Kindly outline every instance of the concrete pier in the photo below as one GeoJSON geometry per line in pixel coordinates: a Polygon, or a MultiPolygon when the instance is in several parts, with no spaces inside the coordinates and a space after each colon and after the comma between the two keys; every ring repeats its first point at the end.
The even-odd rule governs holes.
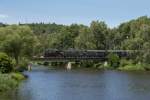
{"type": "Polygon", "coordinates": [[[33,65],[29,64],[28,65],[28,71],[31,71],[31,66],[33,65]]]}
{"type": "Polygon", "coordinates": [[[71,67],[72,63],[70,62],[68,62],[67,67],[66,66],[67,70],[71,70],[72,66],[71,67]]]}

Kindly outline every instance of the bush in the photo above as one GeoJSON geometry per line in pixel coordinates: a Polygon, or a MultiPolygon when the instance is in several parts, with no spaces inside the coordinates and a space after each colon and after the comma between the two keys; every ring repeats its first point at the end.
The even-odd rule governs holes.
{"type": "Polygon", "coordinates": [[[149,64],[150,64],[150,51],[148,52],[146,52],[143,56],[143,62],[149,64]]]}
{"type": "Polygon", "coordinates": [[[14,89],[17,85],[18,87],[18,82],[14,79],[12,79],[10,74],[0,74],[0,92],[8,91],[9,90],[14,89]]]}
{"type": "Polygon", "coordinates": [[[98,68],[103,65],[103,64],[99,62],[100,63],[95,63],[94,66],[94,68],[98,68]]]}
{"type": "Polygon", "coordinates": [[[18,73],[12,73],[11,76],[12,78],[18,81],[24,80],[25,78],[22,74],[18,73]]]}
{"type": "Polygon", "coordinates": [[[129,64],[131,65],[127,65],[123,67],[119,67],[118,69],[120,70],[127,71],[145,71],[145,68],[140,64],[129,64]]]}
{"type": "Polygon", "coordinates": [[[133,61],[132,60],[122,59],[120,61],[120,67],[123,67],[127,65],[132,65],[133,63],[133,61]]]}
{"type": "Polygon", "coordinates": [[[28,67],[29,60],[25,58],[22,58],[20,61],[18,66],[15,70],[15,71],[24,72],[22,71],[27,70],[27,65],[28,67]]]}
{"type": "Polygon", "coordinates": [[[13,70],[13,66],[12,61],[8,56],[8,55],[4,53],[0,53],[0,72],[3,73],[8,73],[12,71],[13,70]]]}
{"type": "Polygon", "coordinates": [[[92,61],[82,61],[80,65],[80,66],[85,67],[87,68],[92,67],[94,66],[94,62],[92,61]]]}
{"type": "Polygon", "coordinates": [[[44,66],[48,66],[49,64],[49,62],[44,62],[43,64],[44,66]]]}
{"type": "Polygon", "coordinates": [[[9,90],[13,91],[11,90],[14,89],[19,85],[19,82],[22,82],[20,81],[26,78],[21,74],[17,73],[12,73],[10,74],[0,74],[0,92],[4,92],[9,90]]]}
{"type": "Polygon", "coordinates": [[[142,64],[142,65],[146,71],[150,71],[150,64],[147,64],[146,63],[142,64]]]}
{"type": "Polygon", "coordinates": [[[113,53],[110,53],[108,56],[108,63],[109,63],[111,67],[115,68],[119,67],[119,63],[121,63],[119,61],[120,59],[118,55],[113,53]]]}

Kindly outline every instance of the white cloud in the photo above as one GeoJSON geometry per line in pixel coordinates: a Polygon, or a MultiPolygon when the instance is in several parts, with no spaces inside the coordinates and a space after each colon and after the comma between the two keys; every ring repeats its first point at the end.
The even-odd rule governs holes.
{"type": "Polygon", "coordinates": [[[0,14],[0,18],[8,18],[8,15],[2,14],[0,14]]]}

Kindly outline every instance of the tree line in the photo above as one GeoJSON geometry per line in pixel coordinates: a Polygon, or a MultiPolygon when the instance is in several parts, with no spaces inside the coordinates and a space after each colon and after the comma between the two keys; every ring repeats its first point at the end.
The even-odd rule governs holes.
{"type": "Polygon", "coordinates": [[[139,52],[132,57],[135,59],[132,59],[134,63],[139,63],[139,62],[143,63],[150,64],[150,18],[146,16],[142,16],[142,17],[122,23],[117,27],[113,28],[108,27],[108,26],[105,22],[101,21],[92,21],[90,25],[90,26],[79,24],[64,25],[60,25],[53,23],[37,23],[25,24],[11,25],[0,23],[0,51],[3,52],[7,53],[9,56],[13,58],[15,63],[19,64],[19,61],[31,58],[34,55],[39,55],[45,50],[50,48],[53,49],[65,50],[70,49],[87,50],[85,49],[96,50],[141,50],[143,51],[139,52]]]}

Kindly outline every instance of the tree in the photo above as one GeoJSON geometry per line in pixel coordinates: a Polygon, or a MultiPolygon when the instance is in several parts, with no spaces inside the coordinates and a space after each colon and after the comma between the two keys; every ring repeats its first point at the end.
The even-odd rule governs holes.
{"type": "Polygon", "coordinates": [[[13,67],[12,61],[10,61],[12,60],[8,57],[9,56],[4,53],[0,52],[0,72],[3,73],[8,73],[12,71],[13,67]]]}
{"type": "Polygon", "coordinates": [[[3,32],[1,33],[5,33],[1,36],[3,36],[3,41],[0,45],[1,45],[2,50],[15,59],[17,64],[19,63],[19,57],[24,56],[28,57],[32,55],[33,54],[33,50],[35,41],[35,38],[32,32],[28,26],[23,26],[11,25],[13,26],[9,26],[4,28],[0,28],[0,30],[3,32]]]}
{"type": "Polygon", "coordinates": [[[118,33],[119,31],[121,41],[118,42],[121,43],[121,49],[133,50],[137,50],[141,51],[139,52],[135,55],[134,54],[133,60],[137,62],[143,62],[148,63],[148,60],[150,55],[149,51],[150,47],[149,49],[150,45],[149,47],[150,41],[150,33],[149,35],[150,31],[150,18],[149,18],[146,16],[142,16],[135,20],[132,20],[126,23],[121,24],[118,28],[118,33]]]}
{"type": "Polygon", "coordinates": [[[89,49],[96,49],[95,41],[96,43],[94,36],[90,30],[89,28],[82,28],[80,31],[80,32],[79,36],[75,38],[75,48],[80,49],[86,49],[84,50],[89,49]]]}
{"type": "Polygon", "coordinates": [[[72,37],[71,38],[71,33],[66,31],[65,31],[61,33],[57,33],[48,35],[49,39],[48,37],[48,44],[49,46],[47,47],[63,50],[61,49],[66,49],[73,48],[73,41],[74,41],[72,37]]]}
{"type": "Polygon", "coordinates": [[[96,41],[96,45],[97,49],[106,49],[106,37],[108,33],[107,26],[104,22],[94,21],[93,21],[90,26],[91,31],[94,35],[94,37],[96,41]]]}

